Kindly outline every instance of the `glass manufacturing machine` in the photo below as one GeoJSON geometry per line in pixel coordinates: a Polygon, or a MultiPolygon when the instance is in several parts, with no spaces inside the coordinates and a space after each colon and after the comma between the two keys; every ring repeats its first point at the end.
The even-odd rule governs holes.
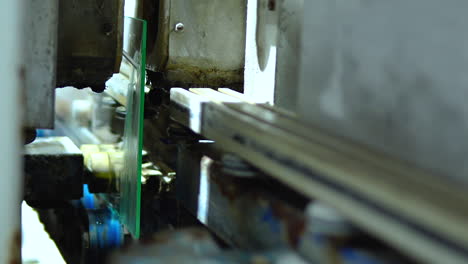
{"type": "Polygon", "coordinates": [[[21,201],[25,201],[36,213],[67,264],[118,263],[311,263],[328,264],[407,263],[468,264],[468,51],[468,2],[457,0],[82,0],[0,0],[2,95],[0,99],[1,132],[0,221],[0,263],[21,263],[21,201]]]}

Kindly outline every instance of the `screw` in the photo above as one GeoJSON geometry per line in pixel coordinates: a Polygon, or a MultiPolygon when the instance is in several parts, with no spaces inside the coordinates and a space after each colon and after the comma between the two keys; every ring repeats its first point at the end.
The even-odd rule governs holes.
{"type": "Polygon", "coordinates": [[[180,22],[176,24],[174,30],[176,32],[183,32],[185,27],[183,23],[180,22]]]}

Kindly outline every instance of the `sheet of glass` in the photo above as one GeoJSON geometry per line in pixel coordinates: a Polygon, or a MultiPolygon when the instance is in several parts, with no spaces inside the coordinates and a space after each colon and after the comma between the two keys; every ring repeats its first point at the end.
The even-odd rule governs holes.
{"type": "Polygon", "coordinates": [[[118,208],[121,220],[124,225],[134,238],[138,238],[140,234],[140,215],[141,181],[142,146],[144,99],[145,71],[146,57],[146,21],[128,17],[124,17],[124,26],[123,57],[120,70],[120,74],[128,78],[129,82],[126,95],[126,102],[127,114],[125,120],[125,124],[123,144],[124,157],[123,168],[118,175],[118,184],[120,195],[118,208]]]}

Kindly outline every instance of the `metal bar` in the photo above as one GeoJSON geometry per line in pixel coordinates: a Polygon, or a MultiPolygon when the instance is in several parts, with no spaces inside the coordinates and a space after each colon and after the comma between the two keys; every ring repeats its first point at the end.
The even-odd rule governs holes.
{"type": "Polygon", "coordinates": [[[24,95],[25,99],[25,103],[24,110],[26,114],[23,118],[23,122],[26,127],[35,128],[53,128],[55,117],[55,99],[57,48],[58,13],[58,0],[49,0],[39,1],[27,0],[28,7],[26,11],[28,14],[25,18],[25,33],[29,40],[24,43],[25,47],[26,73],[25,91],[24,95]]]}
{"type": "Polygon", "coordinates": [[[468,234],[464,225],[468,222],[467,198],[463,188],[381,154],[367,149],[360,145],[331,136],[316,128],[305,126],[293,118],[263,106],[257,106],[243,103],[235,104],[209,102],[203,104],[200,119],[202,135],[217,142],[217,145],[227,151],[235,153],[272,176],[307,196],[326,201],[334,206],[358,225],[384,239],[409,254],[431,263],[466,263],[468,256],[468,234]]]}
{"type": "Polygon", "coordinates": [[[2,32],[0,42],[0,80],[2,80],[0,102],[0,121],[1,127],[0,148],[1,152],[0,165],[0,207],[2,211],[0,218],[0,225],[2,229],[0,236],[0,263],[21,263],[20,256],[21,243],[20,224],[20,194],[21,186],[20,161],[20,128],[21,124],[20,120],[21,112],[20,93],[25,81],[25,74],[21,56],[23,51],[22,26],[24,19],[25,6],[23,1],[2,1],[0,3],[0,32],[2,32]]]}

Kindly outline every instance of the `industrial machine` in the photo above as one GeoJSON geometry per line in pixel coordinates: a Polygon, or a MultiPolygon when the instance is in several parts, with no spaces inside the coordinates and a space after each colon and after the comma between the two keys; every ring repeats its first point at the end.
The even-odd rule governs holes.
{"type": "Polygon", "coordinates": [[[468,184],[468,107],[464,100],[468,95],[468,49],[466,32],[468,3],[452,0],[347,0],[48,0],[0,1],[1,54],[0,73],[3,84],[0,111],[2,123],[0,205],[3,213],[0,222],[5,231],[0,234],[0,263],[21,263],[20,201],[25,201],[36,210],[43,225],[68,264],[103,263],[354,263],[468,263],[468,184]]]}

